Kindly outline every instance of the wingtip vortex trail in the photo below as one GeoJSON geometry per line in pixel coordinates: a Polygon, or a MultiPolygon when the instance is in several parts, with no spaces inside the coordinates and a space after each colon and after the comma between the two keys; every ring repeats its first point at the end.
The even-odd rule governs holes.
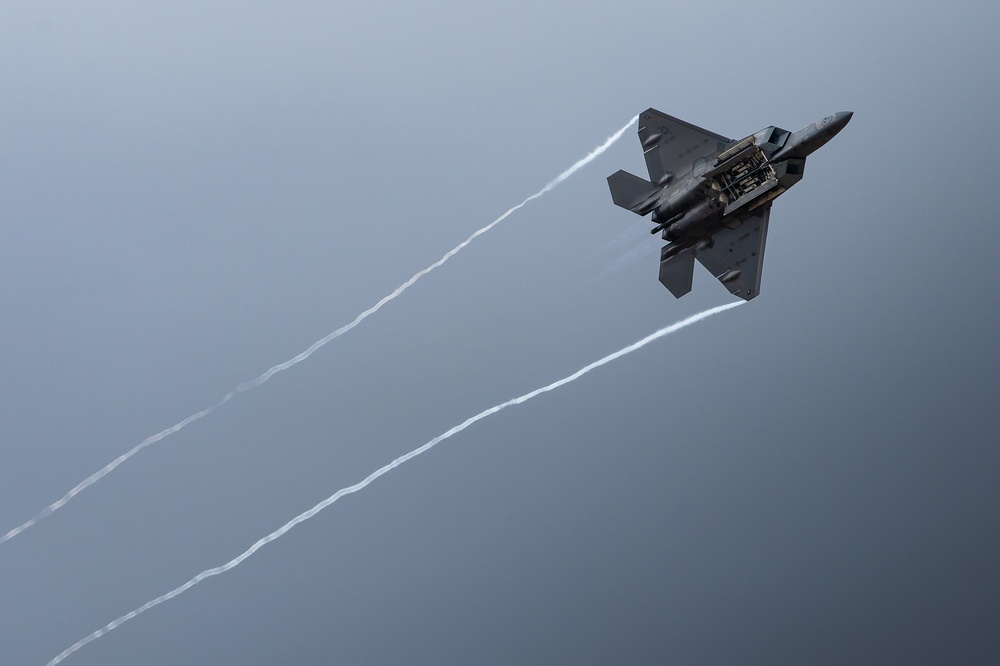
{"type": "Polygon", "coordinates": [[[441,442],[461,432],[475,423],[508,407],[524,403],[539,395],[559,388],[608,363],[633,352],[660,338],[664,337],[721,312],[743,305],[747,301],[736,301],[705,310],[657,331],[644,338],[600,359],[557,381],[486,409],[371,473],[359,482],[339,490],[310,509],[298,515],[270,534],[258,540],[245,551],[225,564],[203,571],[185,583],[116,619],[73,644],[50,661],[46,666],[55,666],[74,652],[148,610],[182,594],[204,580],[231,570],[256,553],[259,549],[281,537],[297,525],[311,518],[344,496],[358,492],[386,473],[429,450],[441,442]]]}
{"type": "Polygon", "coordinates": [[[637,114],[626,125],[610,136],[600,145],[549,182],[540,190],[472,234],[465,240],[428,267],[421,270],[371,307],[356,316],[354,320],[317,341],[304,351],[287,361],[272,367],[253,380],[240,384],[215,404],[196,413],[144,440],[76,485],[61,498],[46,507],[29,520],[10,530],[0,538],[0,545],[12,539],[61,508],[78,494],[98,481],[145,448],[167,437],[193,422],[205,417],[230,400],[237,394],[256,388],[278,373],[289,368],[306,359],[319,349],[357,326],[369,316],[400,295],[423,277],[445,263],[477,238],[490,230],[525,205],[549,192],[606,151],[613,144],[639,119],[637,114]]]}

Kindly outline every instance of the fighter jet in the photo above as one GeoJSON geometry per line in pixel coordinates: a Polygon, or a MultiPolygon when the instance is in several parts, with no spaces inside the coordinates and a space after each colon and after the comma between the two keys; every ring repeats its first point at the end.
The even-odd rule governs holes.
{"type": "Polygon", "coordinates": [[[802,179],[807,156],[822,146],[848,124],[853,112],[839,112],[794,132],[771,126],[740,140],[729,139],[651,108],[640,114],[638,132],[649,174],[648,180],[622,170],[608,177],[613,203],[643,216],[652,213],[653,235],[662,231],[662,238],[670,242],[661,249],[659,281],[678,299],[691,290],[695,258],[737,296],[749,301],[759,293],[768,220],[773,200],[802,179]]]}

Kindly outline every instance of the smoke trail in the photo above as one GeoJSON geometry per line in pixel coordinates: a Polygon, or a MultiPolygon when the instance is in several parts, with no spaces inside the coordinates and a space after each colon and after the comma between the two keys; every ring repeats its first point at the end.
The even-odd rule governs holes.
{"type": "Polygon", "coordinates": [[[428,442],[378,469],[356,484],[341,489],[312,508],[297,516],[275,531],[260,539],[244,552],[224,565],[203,571],[184,584],[120,617],[75,643],[50,661],[46,666],[54,666],[85,645],[99,638],[146,611],[181,594],[206,579],[226,572],[236,567],[264,546],[279,538],[299,524],[309,519],[344,496],[362,490],[372,482],[393,469],[418,456],[477,422],[508,407],[523,403],[541,394],[554,390],[579,378],[597,368],[639,349],[647,344],[723,311],[739,306],[746,301],[737,301],[701,312],[662,329],[622,349],[584,367],[571,375],[545,386],[487,409],[446,431],[428,442]]]}
{"type": "Polygon", "coordinates": [[[351,322],[312,344],[309,348],[286,362],[273,366],[257,378],[239,385],[215,404],[146,439],[79,483],[60,499],[48,506],[31,519],[0,537],[0,545],[11,539],[62,507],[79,493],[105,476],[144,448],[176,432],[185,426],[209,414],[230,400],[238,393],[250,390],[262,384],[274,375],[304,360],[326,344],[354,328],[365,319],[404,292],[421,278],[442,265],[480,236],[489,231],[512,214],[530,202],[546,194],[603,153],[623,135],[637,120],[636,115],[624,126],[608,138],[600,145],[560,174],[541,189],[507,211],[490,223],[476,231],[464,241],[449,251],[436,262],[418,272],[374,305],[360,314],[351,322]]]}
{"type": "Polygon", "coordinates": [[[631,266],[639,260],[659,252],[660,248],[654,243],[650,243],[648,238],[643,238],[637,242],[630,248],[623,252],[615,259],[604,265],[597,275],[590,280],[593,285],[600,282],[610,275],[631,266]]]}
{"type": "Polygon", "coordinates": [[[172,426],[158,433],[147,438],[105,466],[76,485],[60,499],[46,507],[35,516],[21,525],[7,532],[0,540],[0,545],[11,539],[62,507],[79,493],[105,476],[121,464],[144,448],[172,434],[187,425],[207,415],[228,401],[235,395],[235,391],[231,391],[214,405],[192,415],[172,426]]]}
{"type": "Polygon", "coordinates": [[[564,171],[538,191],[509,209],[493,221],[476,231],[464,241],[449,251],[437,261],[418,272],[373,306],[360,314],[350,323],[332,332],[295,357],[270,369],[255,379],[240,385],[236,390],[245,391],[260,385],[276,373],[284,370],[304,360],[317,350],[332,340],[349,331],[370,315],[378,311],[381,307],[401,294],[425,275],[442,265],[478,237],[489,231],[512,214],[530,202],[546,194],[603,153],[614,143],[639,119],[635,116],[624,126],[608,138],[602,144],[564,171]]]}

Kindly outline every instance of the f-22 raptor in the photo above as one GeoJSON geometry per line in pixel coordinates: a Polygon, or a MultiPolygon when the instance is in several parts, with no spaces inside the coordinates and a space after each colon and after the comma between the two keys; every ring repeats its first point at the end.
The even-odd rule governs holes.
{"type": "Polygon", "coordinates": [[[643,216],[652,213],[653,234],[661,232],[663,239],[671,241],[661,249],[659,280],[677,299],[691,291],[695,258],[735,295],[750,301],[759,291],[769,215],[773,200],[802,179],[806,158],[844,128],[854,113],[838,112],[793,133],[771,125],[741,140],[730,139],[650,108],[640,114],[638,132],[649,174],[648,180],[621,170],[607,178],[614,203],[643,216]]]}

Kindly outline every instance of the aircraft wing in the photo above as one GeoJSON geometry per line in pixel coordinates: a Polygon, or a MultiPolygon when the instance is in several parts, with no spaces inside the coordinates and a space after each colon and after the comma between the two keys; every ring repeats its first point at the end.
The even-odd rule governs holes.
{"type": "Polygon", "coordinates": [[[724,227],[714,234],[709,247],[699,247],[696,256],[699,262],[727,287],[733,294],[747,300],[754,298],[759,292],[768,222],[771,204],[769,203],[755,211],[736,228],[724,227]]]}
{"type": "Polygon", "coordinates": [[[692,169],[693,164],[700,158],[708,159],[722,151],[732,140],[650,108],[640,114],[638,134],[643,147],[651,182],[661,186],[692,169]]]}

